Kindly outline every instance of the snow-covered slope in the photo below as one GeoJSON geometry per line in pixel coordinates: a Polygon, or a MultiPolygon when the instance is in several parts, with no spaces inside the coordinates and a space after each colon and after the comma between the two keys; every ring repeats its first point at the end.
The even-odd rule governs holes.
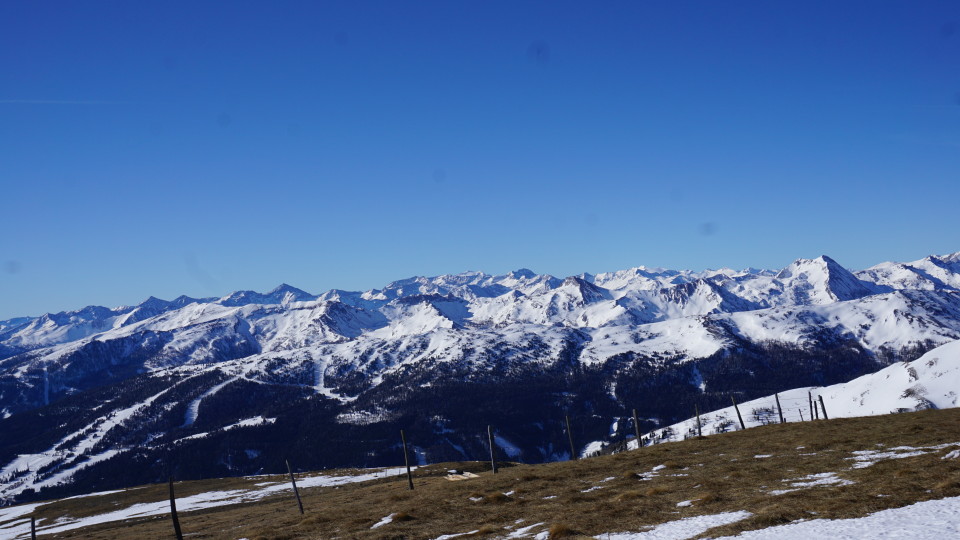
{"type": "MultiPolygon", "coordinates": [[[[821,419],[825,408],[828,419],[878,415],[936,408],[951,408],[960,406],[960,339],[933,349],[914,361],[896,363],[874,373],[862,376],[848,382],[824,387],[803,387],[782,391],[777,394],[741,403],[739,407],[744,424],[748,428],[780,421],[779,414],[782,409],[785,422],[810,420],[812,414],[821,419]]],[[[701,431],[705,435],[740,429],[737,413],[732,406],[704,413],[701,417],[701,431]]],[[[690,419],[649,433],[645,437],[653,441],[676,440],[697,434],[696,418],[690,419]]],[[[631,440],[631,447],[636,448],[635,442],[631,440]]]]}
{"type": "Polygon", "coordinates": [[[856,273],[860,279],[896,289],[960,289],[960,252],[943,256],[930,256],[920,260],[908,263],[885,262],[856,273]]]}
{"type": "Polygon", "coordinates": [[[194,299],[183,295],[171,301],[167,301],[151,297],[136,306],[123,306],[110,309],[98,306],[89,306],[76,311],[46,314],[36,318],[21,318],[0,322],[0,342],[13,350],[26,350],[71,342],[115,328],[121,327],[152,318],[172,310],[176,310],[197,302],[207,302],[213,299],[194,299]]]}

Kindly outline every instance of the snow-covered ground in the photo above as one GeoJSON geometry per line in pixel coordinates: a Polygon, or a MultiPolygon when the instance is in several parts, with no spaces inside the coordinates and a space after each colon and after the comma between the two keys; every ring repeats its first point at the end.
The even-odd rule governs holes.
{"type": "MultiPolygon", "coordinates": [[[[177,508],[180,513],[221,506],[253,501],[284,491],[293,491],[288,481],[278,476],[274,479],[256,484],[257,488],[206,492],[177,499],[177,508]]],[[[64,516],[51,523],[41,520],[37,524],[38,533],[52,534],[81,528],[96,524],[170,513],[169,502],[166,498],[154,502],[133,504],[127,507],[104,513],[76,519],[69,516],[64,516]]],[[[0,508],[0,538],[12,538],[29,537],[30,514],[47,503],[36,503],[10,507],[0,508]]],[[[404,474],[405,468],[391,468],[387,469],[373,469],[365,473],[346,476],[336,476],[316,475],[297,478],[298,488],[333,486],[404,474]]],[[[83,497],[91,497],[114,494],[124,490],[89,494],[83,497]]]]}
{"type": "MultiPolygon", "coordinates": [[[[901,508],[884,510],[861,518],[836,520],[819,519],[796,522],[743,533],[733,537],[723,537],[716,540],[735,538],[750,539],[804,540],[819,538],[848,539],[888,539],[941,540],[960,537],[960,497],[921,502],[901,508]]],[[[750,516],[750,512],[740,511],[686,518],[662,524],[643,532],[602,534],[595,537],[599,540],[682,540],[695,537],[714,527],[742,520],[750,516]]]]}
{"type": "Polygon", "coordinates": [[[645,531],[633,533],[618,533],[599,535],[594,538],[606,540],[678,540],[692,538],[707,531],[711,528],[733,523],[750,517],[751,513],[744,511],[722,513],[691,517],[664,523],[645,531]]]}
{"type": "MultiPolygon", "coordinates": [[[[905,507],[880,511],[862,518],[835,520],[811,520],[776,526],[760,530],[745,532],[731,538],[793,540],[806,540],[814,538],[851,539],[886,539],[941,540],[960,537],[960,496],[942,499],[920,502],[905,507]]],[[[637,536],[625,538],[647,538],[637,536]]]]}
{"type": "MultiPolygon", "coordinates": [[[[851,539],[886,539],[941,540],[960,537],[960,496],[922,502],[900,508],[885,510],[860,518],[836,520],[818,519],[801,521],[742,533],[733,537],[723,537],[715,540],[728,540],[732,538],[752,539],[807,540],[817,538],[851,539]]],[[[749,518],[752,514],[746,510],[690,517],[667,522],[639,532],[613,532],[594,536],[598,540],[684,540],[694,538],[714,528],[749,518]]],[[[524,520],[519,521],[515,529],[507,533],[504,538],[532,538],[536,540],[545,540],[549,537],[546,524],[539,523],[523,526],[524,520]]],[[[468,535],[477,531],[441,535],[433,540],[445,540],[468,535]]]]}
{"type": "MultiPolygon", "coordinates": [[[[785,421],[790,422],[809,420],[812,412],[823,418],[820,397],[829,418],[859,417],[935,408],[954,408],[960,404],[960,339],[933,349],[916,360],[908,363],[897,363],[877,372],[863,376],[848,382],[826,387],[804,387],[785,391],[778,394],[738,404],[743,421],[747,428],[779,422],[777,403],[778,396],[785,421]],[[811,402],[816,411],[811,411],[811,402]]],[[[733,405],[726,408],[701,414],[701,428],[704,435],[740,429],[739,419],[733,405]]],[[[685,421],[647,433],[644,438],[659,442],[678,440],[696,434],[697,422],[694,417],[685,421]]],[[[628,443],[630,449],[638,448],[635,439],[628,443]]]]}
{"type": "MultiPolygon", "coordinates": [[[[791,540],[805,540],[809,538],[907,538],[921,540],[942,540],[960,535],[960,496],[916,503],[905,507],[881,511],[861,518],[836,520],[812,519],[743,533],[732,538],[791,540]]],[[[638,531],[613,531],[595,536],[599,540],[681,540],[697,537],[713,528],[747,519],[752,515],[749,511],[739,510],[673,520],[638,531]]],[[[178,511],[185,512],[257,500],[273,494],[290,490],[289,483],[280,477],[265,477],[255,488],[206,492],[177,499],[178,511]]],[[[78,519],[64,516],[51,523],[40,521],[37,530],[44,535],[74,530],[97,524],[169,513],[169,502],[164,499],[154,502],[140,503],[103,513],[78,519]]],[[[897,459],[932,452],[942,452],[951,447],[960,447],[960,442],[926,447],[898,447],[875,451],[853,452],[850,468],[868,467],[883,459],[897,459]]],[[[29,516],[47,502],[0,508],[0,538],[26,538],[29,534],[29,516]]],[[[342,476],[314,475],[298,479],[298,487],[333,486],[403,474],[404,468],[370,470],[361,474],[342,476]]],[[[826,485],[850,484],[832,471],[783,481],[787,489],[770,491],[771,495],[826,485]]],[[[548,536],[548,524],[521,519],[504,529],[502,538],[546,540],[548,536]]],[[[659,465],[638,476],[643,479],[655,478],[668,470],[665,465],[659,465]]],[[[470,535],[476,530],[441,535],[434,540],[445,540],[470,535]]],[[[389,513],[371,528],[377,528],[391,523],[396,514],[389,513]]],[[[953,449],[944,455],[943,459],[960,459],[960,450],[953,449]]],[[[595,485],[583,491],[599,489],[614,476],[595,481],[595,485]]],[[[85,495],[91,497],[115,494],[121,490],[85,495]]],[[[684,501],[676,506],[687,507],[691,501],[684,501]]],[[[770,456],[758,455],[759,460],[770,456]]]]}

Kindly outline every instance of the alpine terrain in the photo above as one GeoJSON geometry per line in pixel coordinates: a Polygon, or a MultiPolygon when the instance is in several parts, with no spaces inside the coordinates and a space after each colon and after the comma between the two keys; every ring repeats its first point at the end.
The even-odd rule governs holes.
{"type": "MultiPolygon", "coordinates": [[[[0,505],[166,480],[285,472],[285,458],[300,469],[402,465],[399,429],[403,429],[419,463],[481,459],[487,452],[487,425],[493,425],[497,447],[512,461],[539,462],[570,458],[565,416],[569,417],[577,454],[633,436],[632,409],[637,409],[644,432],[689,418],[695,407],[707,411],[794,388],[801,407],[808,388],[835,385],[917,358],[960,337],[960,252],[907,263],[885,263],[853,273],[828,257],[798,260],[779,271],[722,269],[697,272],[641,267],[616,272],[558,278],[523,269],[497,276],[477,272],[405,279],[365,292],[332,290],[317,296],[284,284],[267,293],[240,291],[221,298],[148,299],[137,306],[110,308],[91,306],[76,311],[0,321],[0,505]]],[[[903,399],[893,409],[936,407],[943,399],[903,399]]],[[[908,383],[912,366],[898,368],[908,383]]]]}

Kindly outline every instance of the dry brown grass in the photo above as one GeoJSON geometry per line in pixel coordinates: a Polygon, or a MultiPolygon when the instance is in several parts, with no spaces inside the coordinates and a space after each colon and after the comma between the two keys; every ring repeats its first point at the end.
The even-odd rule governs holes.
{"type": "Polygon", "coordinates": [[[669,492],[669,489],[664,486],[657,486],[649,489],[645,492],[646,497],[655,497],[669,492]]]}
{"type": "Polygon", "coordinates": [[[576,536],[578,533],[573,528],[566,524],[560,523],[550,525],[548,536],[549,539],[562,538],[568,538],[576,536]]]}
{"type": "MultiPolygon", "coordinates": [[[[255,502],[180,514],[183,530],[193,538],[222,539],[243,537],[276,540],[348,538],[367,539],[428,539],[445,534],[474,532],[472,538],[497,538],[523,526],[544,523],[530,533],[549,532],[551,537],[574,538],[611,532],[636,531],[666,521],[703,514],[747,509],[753,517],[704,533],[713,536],[811,518],[848,518],[929,499],[960,495],[960,459],[941,459],[952,447],[912,457],[882,461],[866,468],[853,468],[853,451],[960,443],[960,409],[866,418],[774,425],[573,462],[504,467],[497,476],[490,473],[485,464],[465,462],[428,466],[415,472],[416,490],[410,491],[403,476],[357,484],[301,490],[306,516],[300,516],[291,493],[283,493],[255,502]],[[771,491],[793,489],[793,483],[810,475],[831,472],[852,485],[818,485],[772,496],[771,491]],[[481,477],[457,483],[444,479],[447,470],[455,468],[477,473],[481,477]],[[371,526],[393,513],[393,521],[374,530],[371,526]],[[689,506],[676,506],[680,501],[693,501],[689,506]]],[[[120,494],[55,501],[36,509],[41,526],[64,516],[89,516],[139,503],[166,500],[166,484],[132,489],[120,494]]],[[[60,534],[57,538],[112,539],[169,537],[171,532],[168,516],[155,516],[97,525],[60,534]]],[[[176,483],[178,497],[214,490],[249,489],[266,478],[238,478],[176,483]]],[[[284,481],[282,475],[268,480],[284,481]]]]}

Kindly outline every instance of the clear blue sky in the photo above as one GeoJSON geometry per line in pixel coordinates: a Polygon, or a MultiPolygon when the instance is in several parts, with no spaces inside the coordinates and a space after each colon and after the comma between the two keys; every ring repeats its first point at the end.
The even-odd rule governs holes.
{"type": "Polygon", "coordinates": [[[363,290],[405,277],[479,270],[497,274],[521,267],[561,276],[646,265],[696,269],[725,266],[781,268],[796,258],[828,254],[851,269],[960,249],[960,2],[857,2],[322,2],[1,2],[0,14],[0,319],[82,307],[138,303],[147,297],[213,296],[239,289],[269,290],[283,281],[317,294],[331,288],[363,290]]]}

